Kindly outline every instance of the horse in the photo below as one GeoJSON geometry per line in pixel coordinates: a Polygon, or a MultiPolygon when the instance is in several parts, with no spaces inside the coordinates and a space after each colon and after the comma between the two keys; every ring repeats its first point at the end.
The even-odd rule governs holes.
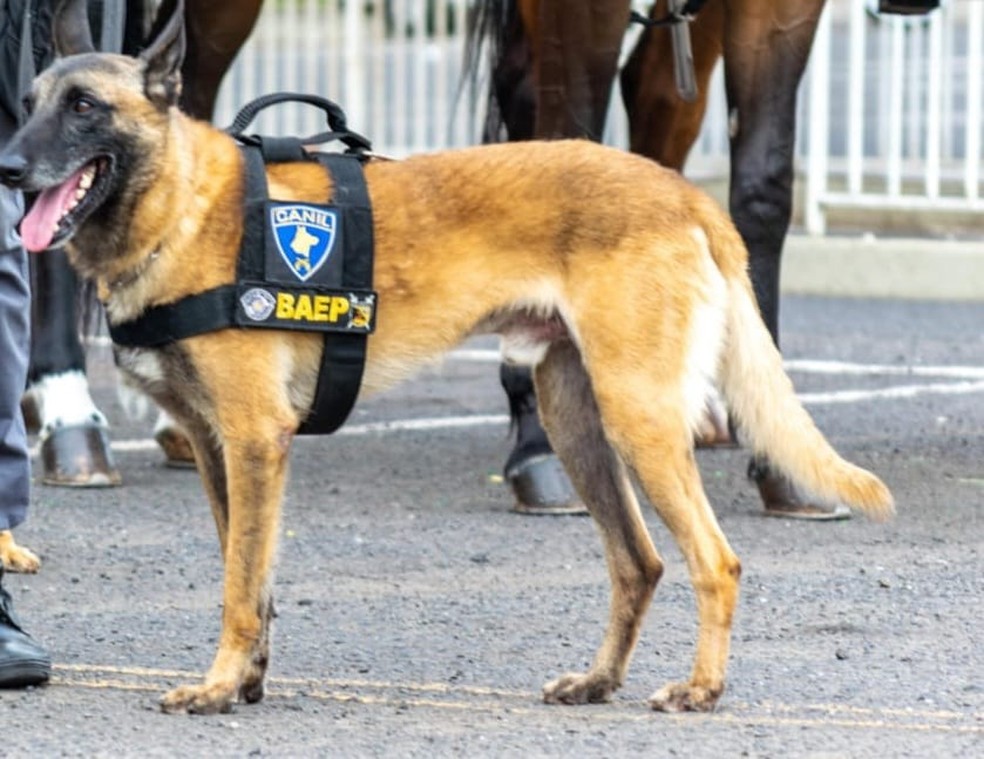
{"type": "MultiPolygon", "coordinates": [[[[731,153],[729,211],[749,251],[751,275],[760,310],[775,342],[779,342],[779,280],[782,246],[791,219],[796,96],[825,0],[709,0],[689,22],[696,93],[693,99],[682,97],[675,84],[671,22],[686,23],[687,19],[674,18],[666,0],[658,0],[649,11],[650,21],[620,72],[619,59],[631,11],[630,0],[600,0],[590,3],[564,3],[559,0],[482,0],[470,32],[468,59],[474,64],[481,46],[488,43],[492,58],[489,115],[484,134],[490,139],[503,134],[509,139],[580,137],[601,140],[614,82],[619,75],[630,128],[630,149],[680,171],[704,121],[710,77],[719,59],[724,61],[731,153]]],[[[542,486],[537,470],[549,456],[549,445],[536,419],[535,393],[528,374],[504,367],[501,374],[517,430],[517,443],[505,467],[522,511],[523,499],[556,500],[560,489],[551,467],[548,483],[542,486]]],[[[841,517],[844,512],[822,513],[763,460],[753,460],[748,467],[769,513],[818,518],[841,517]]],[[[733,444],[728,425],[710,414],[705,443],[733,444]]]]}
{"type": "MultiPolygon", "coordinates": [[[[85,352],[81,337],[80,316],[88,312],[90,328],[96,311],[61,251],[30,256],[33,303],[31,356],[28,383],[23,405],[30,428],[39,431],[42,470],[41,481],[47,485],[86,487],[115,486],[123,480],[111,452],[108,420],[92,400],[86,376],[85,352]]],[[[193,116],[211,121],[221,81],[238,51],[251,32],[260,12],[261,0],[189,0],[185,4],[187,46],[183,69],[182,107],[193,116]]],[[[153,39],[156,29],[149,29],[148,19],[154,18],[154,10],[146,0],[127,0],[120,47],[124,53],[135,54],[146,39],[153,39]]],[[[192,453],[183,434],[164,413],[155,424],[155,436],[171,465],[193,465],[192,453]]],[[[156,18],[169,19],[175,0],[163,0],[156,18]]],[[[93,28],[107,33],[99,18],[94,18],[93,28]]],[[[96,16],[103,8],[93,7],[96,16]]]]}

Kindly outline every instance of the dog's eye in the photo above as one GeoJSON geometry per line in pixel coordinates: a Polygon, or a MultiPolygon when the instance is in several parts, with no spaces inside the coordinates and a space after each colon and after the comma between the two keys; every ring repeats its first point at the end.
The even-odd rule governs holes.
{"type": "Polygon", "coordinates": [[[72,103],[72,110],[78,114],[85,114],[91,111],[94,107],[94,103],[86,97],[79,97],[72,103]]]}

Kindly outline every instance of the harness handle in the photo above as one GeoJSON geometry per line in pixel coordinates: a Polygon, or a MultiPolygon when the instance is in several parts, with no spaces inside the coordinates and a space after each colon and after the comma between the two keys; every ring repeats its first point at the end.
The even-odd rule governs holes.
{"type": "Polygon", "coordinates": [[[286,102],[299,102],[315,106],[324,111],[330,130],[300,141],[306,144],[315,144],[337,139],[349,147],[348,153],[359,153],[371,151],[371,144],[368,139],[348,129],[345,114],[341,107],[334,102],[320,96],[300,93],[281,92],[262,96],[250,102],[239,111],[232,124],[224,130],[232,136],[247,144],[258,144],[258,138],[241,134],[244,129],[249,125],[260,111],[275,104],[286,102]]]}

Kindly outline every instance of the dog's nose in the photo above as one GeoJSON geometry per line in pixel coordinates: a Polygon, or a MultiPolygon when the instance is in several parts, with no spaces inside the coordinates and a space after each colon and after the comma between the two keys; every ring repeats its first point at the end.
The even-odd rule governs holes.
{"type": "Polygon", "coordinates": [[[0,154],[0,183],[13,188],[18,187],[26,178],[29,166],[28,162],[21,154],[0,154]]]}

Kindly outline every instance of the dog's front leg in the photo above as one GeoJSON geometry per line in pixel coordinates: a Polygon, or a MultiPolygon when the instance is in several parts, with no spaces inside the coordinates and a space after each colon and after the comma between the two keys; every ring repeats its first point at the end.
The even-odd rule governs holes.
{"type": "MultiPolygon", "coordinates": [[[[208,429],[188,425],[188,439],[193,449],[197,466],[202,476],[203,485],[210,502],[224,563],[226,557],[229,523],[229,504],[223,447],[208,429]]],[[[263,682],[269,658],[269,627],[275,613],[271,596],[262,612],[262,625],[260,639],[254,650],[252,667],[245,677],[240,693],[241,698],[248,703],[254,703],[262,699],[264,693],[263,682]]]]}
{"type": "Polygon", "coordinates": [[[196,452],[213,508],[222,545],[225,565],[222,630],[215,658],[203,684],[175,688],[162,698],[162,708],[169,712],[215,713],[228,711],[237,699],[256,702],[263,696],[263,680],[269,656],[269,628],[273,611],[271,578],[286,469],[289,435],[275,435],[266,439],[226,440],[219,458],[215,448],[204,448],[196,442],[196,452]],[[224,475],[205,473],[210,469],[202,463],[214,464],[224,459],[224,475]],[[223,508],[222,494],[227,494],[227,509],[223,508]]]}

